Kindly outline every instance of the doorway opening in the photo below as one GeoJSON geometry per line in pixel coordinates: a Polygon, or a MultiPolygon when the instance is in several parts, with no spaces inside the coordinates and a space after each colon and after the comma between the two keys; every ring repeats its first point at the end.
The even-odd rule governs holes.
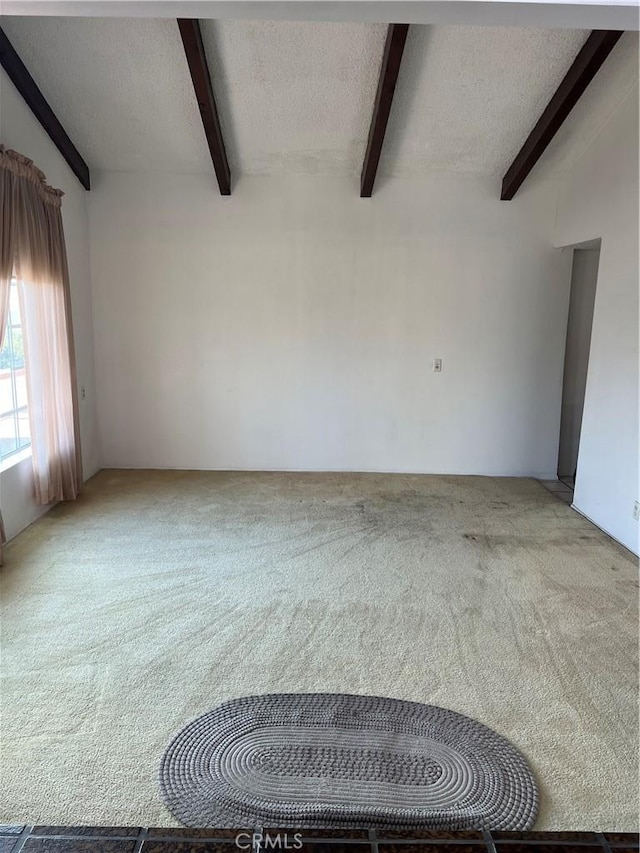
{"type": "Polygon", "coordinates": [[[564,365],[562,401],[557,475],[559,480],[572,490],[575,486],[587,377],[600,250],[600,240],[574,248],[564,365]]]}

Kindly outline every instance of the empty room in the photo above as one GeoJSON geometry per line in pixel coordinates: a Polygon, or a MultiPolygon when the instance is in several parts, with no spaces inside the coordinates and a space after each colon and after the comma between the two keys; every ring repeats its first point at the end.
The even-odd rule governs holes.
{"type": "Polygon", "coordinates": [[[624,2],[239,2],[3,0],[0,39],[0,396],[1,624],[0,853],[259,853],[267,848],[318,853],[632,853],[638,849],[639,262],[638,7],[624,2]]]}

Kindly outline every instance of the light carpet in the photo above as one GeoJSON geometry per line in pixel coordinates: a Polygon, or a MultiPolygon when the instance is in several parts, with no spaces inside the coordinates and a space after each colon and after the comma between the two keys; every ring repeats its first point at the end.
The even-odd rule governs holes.
{"type": "Polygon", "coordinates": [[[270,692],[337,692],[380,695],[440,705],[471,716],[504,735],[525,754],[537,778],[542,799],[537,829],[637,830],[638,577],[635,558],[532,480],[441,476],[104,471],[89,481],[79,502],[57,506],[7,546],[2,574],[2,717],[0,821],[58,824],[174,825],[155,788],[158,765],[168,739],[190,719],[233,697],[270,692]]]}

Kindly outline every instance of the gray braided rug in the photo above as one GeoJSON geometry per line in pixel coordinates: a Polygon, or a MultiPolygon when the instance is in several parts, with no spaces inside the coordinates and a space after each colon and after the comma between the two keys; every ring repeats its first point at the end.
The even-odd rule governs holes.
{"type": "Polygon", "coordinates": [[[470,718],[439,707],[385,698],[336,694],[274,694],[234,699],[192,721],[173,738],[163,757],[158,781],[165,803],[174,816],[188,827],[268,827],[371,827],[528,830],[534,823],[538,800],[536,784],[524,758],[505,738],[470,718]]]}

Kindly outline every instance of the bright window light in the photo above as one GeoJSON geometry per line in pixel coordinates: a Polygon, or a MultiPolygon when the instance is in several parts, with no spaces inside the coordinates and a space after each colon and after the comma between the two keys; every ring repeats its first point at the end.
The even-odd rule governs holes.
{"type": "Polygon", "coordinates": [[[13,277],[10,286],[10,308],[2,348],[0,352],[0,458],[2,462],[29,447],[31,443],[28,412],[23,333],[17,279],[13,277]]]}

